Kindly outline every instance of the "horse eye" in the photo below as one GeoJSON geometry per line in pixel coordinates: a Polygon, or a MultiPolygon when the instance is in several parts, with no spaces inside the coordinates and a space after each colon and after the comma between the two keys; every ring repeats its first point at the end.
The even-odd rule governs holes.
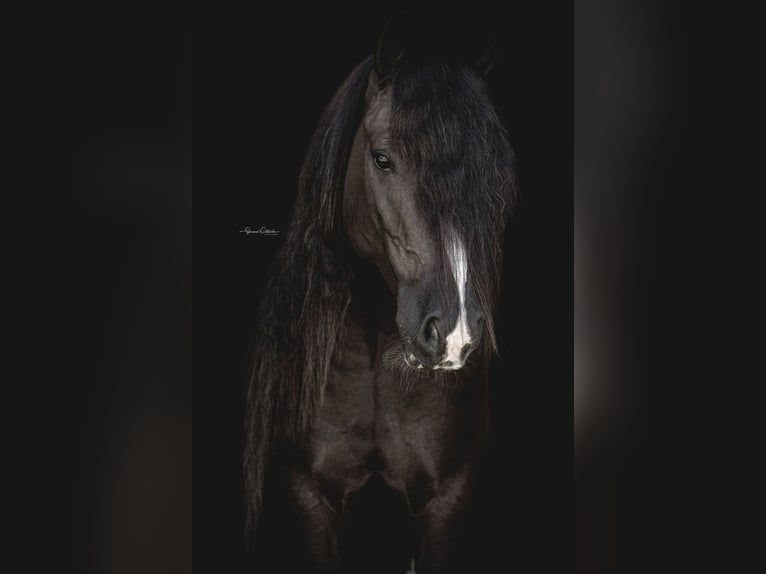
{"type": "Polygon", "coordinates": [[[376,167],[382,171],[389,171],[392,169],[392,165],[390,159],[384,154],[380,152],[373,152],[372,156],[376,167]]]}

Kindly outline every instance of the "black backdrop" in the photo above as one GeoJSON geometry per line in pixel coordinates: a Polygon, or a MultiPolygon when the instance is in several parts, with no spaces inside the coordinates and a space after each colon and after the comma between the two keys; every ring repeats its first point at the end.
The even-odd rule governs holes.
{"type": "MultiPolygon", "coordinates": [[[[245,353],[266,271],[286,231],[303,154],[323,107],[356,63],[373,51],[379,30],[387,15],[384,6],[372,4],[344,13],[308,13],[287,7],[261,14],[216,21],[216,26],[201,25],[197,34],[197,89],[203,134],[198,143],[194,223],[194,397],[194,553],[198,571],[241,571],[244,565],[242,528],[244,515],[241,469],[245,353]],[[245,227],[266,226],[283,232],[275,237],[239,233],[245,227]]],[[[572,319],[572,16],[570,3],[547,4],[529,3],[482,17],[499,38],[498,60],[488,79],[494,101],[508,130],[517,159],[518,201],[509,226],[498,326],[500,357],[495,366],[492,392],[493,442],[486,490],[486,555],[477,558],[477,564],[496,564],[528,571],[560,571],[572,569],[572,319]]]]}

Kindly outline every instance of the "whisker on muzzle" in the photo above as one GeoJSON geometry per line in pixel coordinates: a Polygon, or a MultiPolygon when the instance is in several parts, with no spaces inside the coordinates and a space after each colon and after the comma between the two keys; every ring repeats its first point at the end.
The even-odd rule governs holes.
{"type": "Polygon", "coordinates": [[[461,381],[457,371],[428,369],[421,367],[411,366],[407,361],[401,339],[396,338],[385,345],[381,355],[382,363],[387,370],[395,375],[405,393],[410,391],[414,385],[423,382],[441,385],[452,385],[461,381]]]}

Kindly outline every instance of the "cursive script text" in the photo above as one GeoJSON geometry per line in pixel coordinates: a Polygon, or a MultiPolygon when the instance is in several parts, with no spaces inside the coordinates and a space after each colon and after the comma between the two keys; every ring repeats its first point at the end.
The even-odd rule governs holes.
{"type": "Polygon", "coordinates": [[[238,232],[243,233],[247,235],[251,234],[272,235],[278,235],[279,231],[272,229],[266,228],[268,227],[263,226],[257,229],[252,229],[248,226],[238,232]]]}

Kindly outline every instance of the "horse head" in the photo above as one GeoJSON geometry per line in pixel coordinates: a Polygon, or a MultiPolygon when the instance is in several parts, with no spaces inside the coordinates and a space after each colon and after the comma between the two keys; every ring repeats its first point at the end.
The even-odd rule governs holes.
{"type": "Polygon", "coordinates": [[[478,63],[467,62],[457,54],[445,56],[427,47],[400,43],[408,34],[388,29],[392,41],[381,40],[364,96],[364,112],[354,137],[346,173],[342,210],[344,227],[354,251],[374,263],[397,301],[396,319],[402,344],[399,358],[412,368],[455,370],[464,366],[470,354],[488,337],[493,348],[491,315],[500,263],[503,217],[509,202],[512,155],[503,130],[490,103],[481,74],[489,68],[486,51],[479,51],[478,63]]]}

